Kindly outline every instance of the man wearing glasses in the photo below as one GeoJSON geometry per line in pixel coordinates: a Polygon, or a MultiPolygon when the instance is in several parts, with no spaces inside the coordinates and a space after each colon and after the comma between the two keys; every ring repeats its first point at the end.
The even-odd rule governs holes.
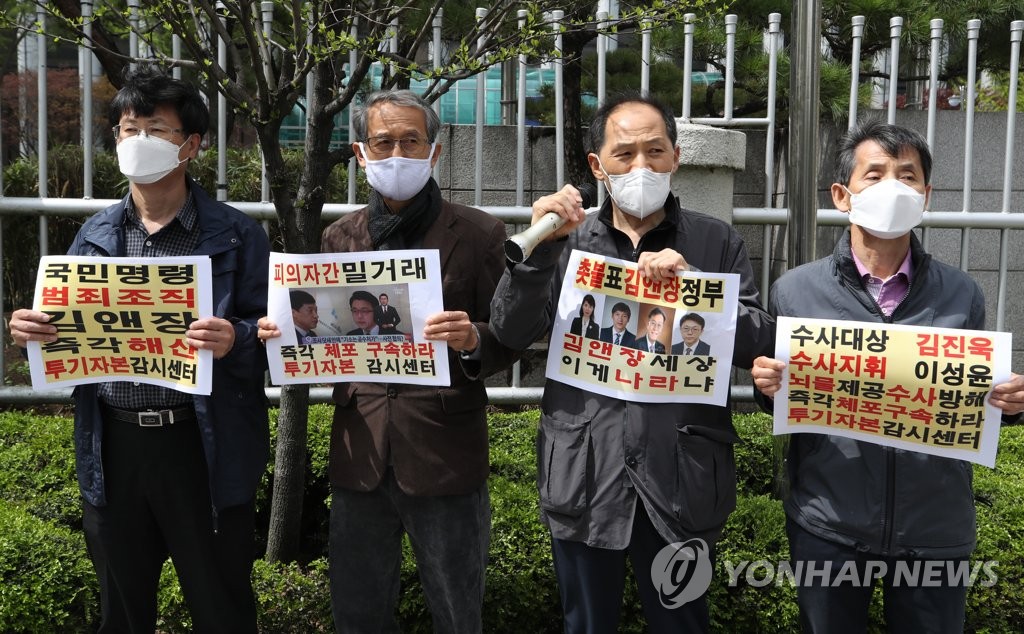
{"type": "Polygon", "coordinates": [[[400,334],[394,327],[384,327],[377,324],[375,317],[378,310],[378,303],[374,295],[364,290],[358,290],[351,294],[349,301],[353,323],[356,327],[346,334],[350,336],[383,335],[400,334]]]}
{"type": "MultiPolygon", "coordinates": [[[[172,557],[196,632],[257,632],[256,611],[251,582],[255,527],[255,493],[269,456],[268,419],[263,384],[266,356],[257,338],[256,320],[266,312],[269,243],[261,226],[237,210],[213,200],[185,173],[189,162],[196,157],[209,122],[208,110],[196,87],[145,66],[128,75],[110,107],[119,166],[131,185],[127,197],[84,222],[68,253],[77,256],[136,257],[210,256],[214,313],[191,322],[185,338],[189,347],[213,351],[213,390],[210,396],[192,395],[154,385],[117,381],[75,387],[75,424],[76,470],[83,499],[83,520],[88,549],[99,578],[102,632],[152,632],[156,629],[158,585],[163,562],[172,557]]],[[[22,347],[30,340],[47,343],[58,339],[46,313],[22,309],[15,311],[10,324],[14,341],[22,347]]]]}
{"type": "Polygon", "coordinates": [[[689,355],[706,356],[710,355],[710,346],[707,342],[700,340],[706,323],[704,318],[696,313],[686,313],[680,321],[680,332],[682,336],[682,342],[673,345],[671,351],[673,355],[689,355]]]}
{"type": "MultiPolygon", "coordinates": [[[[486,481],[489,467],[484,377],[510,365],[516,355],[496,341],[488,327],[491,297],[505,267],[503,223],[482,211],[446,202],[430,173],[442,151],[436,140],[441,122],[427,102],[408,90],[390,90],[369,94],[355,120],[356,139],[352,147],[372,189],[368,206],[333,223],[324,232],[321,249],[323,253],[405,249],[437,249],[440,255],[444,311],[426,318],[424,329],[413,338],[447,342],[452,386],[445,388],[379,383],[339,383],[335,388],[330,470],[332,493],[330,528],[330,582],[336,631],[351,633],[395,631],[403,532],[409,536],[436,631],[462,633],[481,632],[485,568],[489,543],[490,513],[486,481]]],[[[268,338],[281,334],[274,324],[261,320],[260,337],[268,338]]],[[[377,300],[367,292],[368,301],[352,303],[370,309],[377,300]]]]}

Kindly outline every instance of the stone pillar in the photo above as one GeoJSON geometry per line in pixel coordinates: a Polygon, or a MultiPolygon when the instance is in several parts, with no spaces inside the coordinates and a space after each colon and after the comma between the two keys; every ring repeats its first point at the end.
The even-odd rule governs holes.
{"type": "Polygon", "coordinates": [[[709,126],[684,123],[677,120],[677,143],[680,149],[679,168],[673,176],[671,183],[673,193],[678,196],[682,207],[706,213],[731,224],[733,207],[734,179],[736,172],[744,171],[746,136],[743,132],[709,126]]]}

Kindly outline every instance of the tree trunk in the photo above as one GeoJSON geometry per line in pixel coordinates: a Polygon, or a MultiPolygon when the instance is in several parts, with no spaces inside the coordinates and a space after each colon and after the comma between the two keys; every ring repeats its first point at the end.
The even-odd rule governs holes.
{"type": "MultiPolygon", "coordinates": [[[[272,183],[286,253],[319,253],[321,214],[325,198],[323,183],[327,182],[334,165],[330,160],[329,145],[333,127],[333,118],[324,112],[333,84],[333,65],[328,61],[317,66],[314,72],[313,96],[309,108],[305,153],[306,158],[297,191],[293,196],[283,181],[272,183]]],[[[278,421],[273,493],[268,531],[266,559],[271,561],[293,562],[299,551],[302,505],[304,485],[308,415],[308,386],[291,385],[283,387],[278,421]]],[[[268,154],[274,152],[275,159],[279,159],[280,151],[275,130],[262,130],[261,143],[268,154]]]]}
{"type": "Polygon", "coordinates": [[[307,421],[309,397],[309,385],[288,385],[282,387],[281,405],[278,417],[270,525],[268,530],[266,560],[272,562],[290,562],[295,560],[299,552],[301,521],[302,514],[307,443],[307,421]]]}
{"type": "Polygon", "coordinates": [[[565,38],[565,63],[563,69],[564,145],[566,176],[568,182],[576,186],[586,183],[594,183],[594,178],[589,166],[582,117],[581,95],[582,67],[582,48],[594,37],[588,33],[575,33],[565,38]]]}

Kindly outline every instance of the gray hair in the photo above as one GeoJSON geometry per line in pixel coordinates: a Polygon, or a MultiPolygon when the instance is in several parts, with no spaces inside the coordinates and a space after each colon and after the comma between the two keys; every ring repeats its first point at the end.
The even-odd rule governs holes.
{"type": "Polygon", "coordinates": [[[409,90],[390,89],[373,92],[365,98],[361,107],[357,109],[353,123],[356,140],[364,142],[367,138],[368,118],[370,109],[379,104],[390,104],[401,107],[413,107],[421,109],[425,117],[427,141],[433,143],[436,139],[441,124],[439,116],[423,98],[409,90]]]}

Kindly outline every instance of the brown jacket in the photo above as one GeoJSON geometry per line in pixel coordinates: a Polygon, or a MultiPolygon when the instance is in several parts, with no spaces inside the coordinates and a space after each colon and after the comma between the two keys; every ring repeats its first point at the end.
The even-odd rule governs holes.
{"type": "MultiPolygon", "coordinates": [[[[486,412],[487,398],[483,378],[509,366],[517,358],[514,352],[497,342],[488,328],[492,295],[505,268],[503,244],[506,237],[504,224],[481,210],[444,202],[439,216],[424,237],[422,249],[438,249],[443,281],[444,310],[464,310],[480,331],[481,360],[465,362],[450,348],[451,387],[442,387],[376,383],[339,383],[334,390],[335,409],[330,448],[330,479],[333,486],[359,491],[376,489],[390,460],[400,489],[411,495],[445,495],[470,493],[488,478],[489,466],[486,412]]],[[[368,212],[365,208],[337,220],[324,231],[321,249],[324,253],[374,250],[367,229],[368,212]]]]}

